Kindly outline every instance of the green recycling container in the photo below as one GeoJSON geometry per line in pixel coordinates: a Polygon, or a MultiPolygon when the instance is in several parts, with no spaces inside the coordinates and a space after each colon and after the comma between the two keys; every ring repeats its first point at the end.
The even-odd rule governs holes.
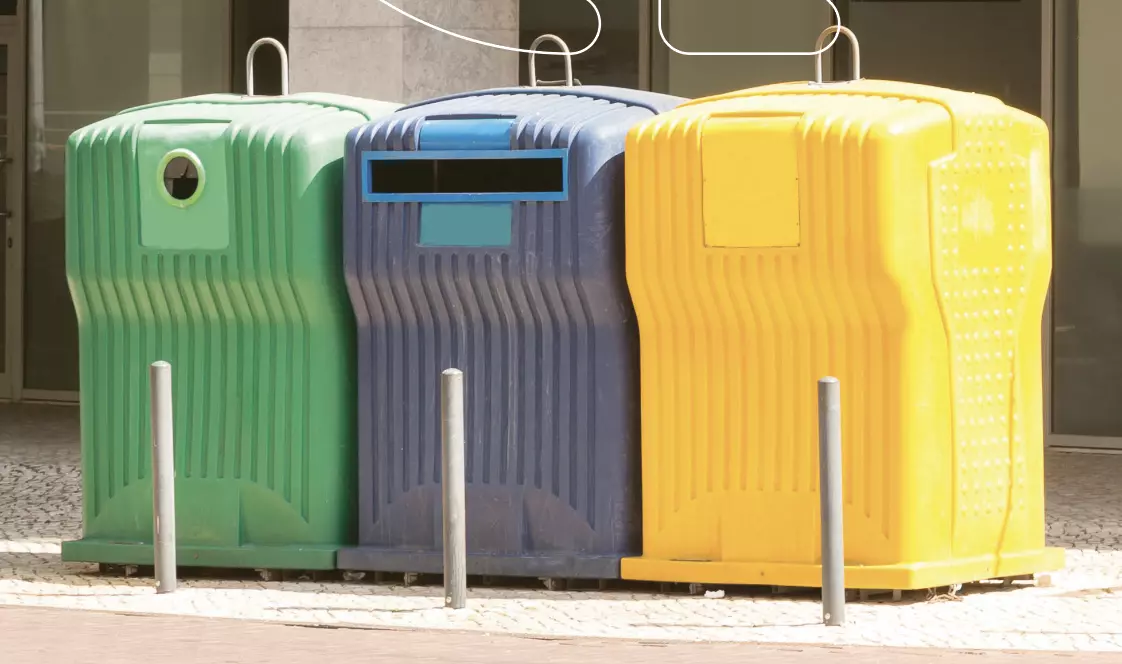
{"type": "Polygon", "coordinates": [[[178,565],[188,566],[311,570],[334,569],[337,548],[352,541],[355,519],[355,396],[354,325],[342,271],[341,212],[345,137],[351,129],[393,112],[399,105],[327,94],[301,94],[278,97],[207,95],[134,108],[74,132],[66,151],[67,274],[79,324],[84,523],[83,538],[63,544],[63,560],[115,564],[152,565],[153,517],[149,365],[161,359],[172,364],[178,565]]]}

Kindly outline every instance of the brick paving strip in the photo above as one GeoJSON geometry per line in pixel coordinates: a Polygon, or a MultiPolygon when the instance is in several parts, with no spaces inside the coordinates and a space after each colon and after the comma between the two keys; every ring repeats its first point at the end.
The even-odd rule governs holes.
{"type": "Polygon", "coordinates": [[[1057,663],[1078,660],[1079,664],[1122,663],[1122,654],[925,650],[855,647],[662,642],[498,636],[480,633],[310,627],[249,621],[146,615],[128,615],[60,609],[0,608],[0,660],[7,664],[179,664],[198,663],[216,664],[267,661],[271,664],[348,663],[362,660],[377,662],[452,662],[467,664],[587,664],[597,662],[656,664],[689,661],[703,663],[802,664],[806,662],[919,664],[923,662],[966,661],[988,664],[1014,662],[1018,664],[1057,663]]]}

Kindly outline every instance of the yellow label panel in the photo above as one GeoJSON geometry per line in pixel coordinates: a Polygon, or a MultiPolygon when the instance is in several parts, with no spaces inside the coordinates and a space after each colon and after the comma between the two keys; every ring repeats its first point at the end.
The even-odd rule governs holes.
{"type": "Polygon", "coordinates": [[[712,118],[705,123],[702,135],[703,213],[705,244],[710,247],[794,247],[799,245],[800,233],[797,147],[800,116],[773,117],[712,118]]]}

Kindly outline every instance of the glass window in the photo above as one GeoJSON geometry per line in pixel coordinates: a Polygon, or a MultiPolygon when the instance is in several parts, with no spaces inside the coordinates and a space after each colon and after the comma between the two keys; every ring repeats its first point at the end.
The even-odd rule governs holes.
{"type": "MultiPolygon", "coordinates": [[[[639,87],[639,0],[598,0],[597,5],[603,18],[603,30],[597,44],[588,52],[573,58],[573,76],[585,85],[602,85],[635,88],[639,87]]],[[[553,34],[563,39],[572,52],[586,47],[595,35],[596,19],[591,7],[579,0],[520,0],[520,48],[529,49],[535,39],[544,34],[553,34]]],[[[564,59],[557,56],[538,56],[535,61],[539,80],[557,83],[565,79],[564,59]]],[[[520,82],[529,86],[528,55],[520,54],[520,82]]],[[[558,50],[558,45],[547,41],[538,48],[545,51],[558,50]]]]}
{"type": "MultiPolygon", "coordinates": [[[[1010,105],[1038,115],[1041,111],[1041,0],[1020,0],[1014,2],[887,2],[876,0],[852,0],[843,6],[848,16],[846,21],[858,37],[861,47],[863,77],[914,82],[993,95],[1010,105]]],[[[844,52],[839,52],[839,65],[849,60],[844,52]]]]}
{"type": "Polygon", "coordinates": [[[1122,89],[1117,86],[1115,29],[1122,17],[1122,4],[1116,0],[1057,0],[1055,21],[1054,204],[1054,252],[1052,370],[1052,432],[1059,434],[1122,438],[1122,409],[1119,405],[1122,376],[1122,132],[1118,123],[1118,110],[1122,103],[1122,89]]]}
{"type": "MultiPolygon", "coordinates": [[[[695,52],[807,52],[812,51],[819,34],[836,19],[824,0],[661,0],[663,33],[677,50],[695,52]]],[[[653,88],[676,95],[693,98],[772,83],[809,80],[814,74],[813,60],[806,56],[689,56],[673,52],[662,42],[656,14],[652,24],[653,88]]],[[[825,73],[829,76],[831,61],[829,52],[824,59],[825,73]]]]}
{"type": "MultiPolygon", "coordinates": [[[[1017,2],[886,2],[878,0],[836,0],[844,23],[853,29],[861,44],[863,77],[926,83],[996,95],[1011,105],[1036,113],[1040,113],[1041,0],[1021,0],[1017,2]]],[[[663,32],[677,49],[687,51],[811,51],[820,32],[836,20],[824,0],[652,0],[655,7],[662,5],[663,32]]],[[[688,56],[675,53],[662,44],[656,20],[652,28],[653,88],[690,98],[771,83],[809,80],[813,75],[813,64],[809,57],[785,56],[688,56]]],[[[824,75],[849,76],[849,45],[840,39],[836,47],[824,55],[824,75]]]]}
{"type": "MultiPolygon", "coordinates": [[[[247,89],[245,77],[246,73],[244,58],[253,43],[263,37],[275,38],[288,48],[289,18],[289,0],[234,0],[232,9],[233,69],[232,90],[241,93],[247,89]]],[[[280,60],[270,47],[258,52],[255,62],[255,94],[264,96],[279,95],[281,90],[280,60]]],[[[296,0],[304,3],[309,0],[296,0]]]]}
{"type": "Polygon", "coordinates": [[[65,275],[64,158],[66,138],[75,130],[131,106],[196,94],[228,91],[230,84],[229,0],[28,0],[28,121],[24,344],[24,386],[29,389],[72,391],[78,389],[78,348],[75,318],[65,275]]]}

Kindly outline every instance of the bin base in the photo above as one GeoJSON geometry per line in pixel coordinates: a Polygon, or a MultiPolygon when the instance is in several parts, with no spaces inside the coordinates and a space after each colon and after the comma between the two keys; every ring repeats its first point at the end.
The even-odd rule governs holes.
{"type": "MultiPolygon", "coordinates": [[[[974,558],[904,565],[866,566],[845,566],[845,587],[851,589],[876,590],[914,590],[1060,570],[1064,567],[1064,549],[1046,548],[1038,550],[974,558]]],[[[622,578],[626,580],[683,583],[744,585],[765,585],[821,588],[821,565],[783,564],[760,562],[688,561],[638,557],[621,560],[622,578]]]]}
{"type": "MultiPolygon", "coordinates": [[[[177,565],[183,567],[235,568],[294,570],[334,570],[338,546],[310,545],[223,547],[179,545],[177,549],[177,565]]],[[[62,559],[67,562],[82,562],[125,565],[153,565],[153,545],[149,543],[127,543],[93,539],[83,539],[62,543],[62,559]]]]}
{"type": "MultiPolygon", "coordinates": [[[[467,571],[468,575],[573,579],[620,579],[620,556],[542,555],[513,556],[509,555],[469,554],[467,558],[467,571]]],[[[443,553],[439,551],[414,551],[368,547],[348,548],[338,552],[338,567],[345,570],[387,572],[396,573],[442,574],[443,569],[443,553]]]]}

